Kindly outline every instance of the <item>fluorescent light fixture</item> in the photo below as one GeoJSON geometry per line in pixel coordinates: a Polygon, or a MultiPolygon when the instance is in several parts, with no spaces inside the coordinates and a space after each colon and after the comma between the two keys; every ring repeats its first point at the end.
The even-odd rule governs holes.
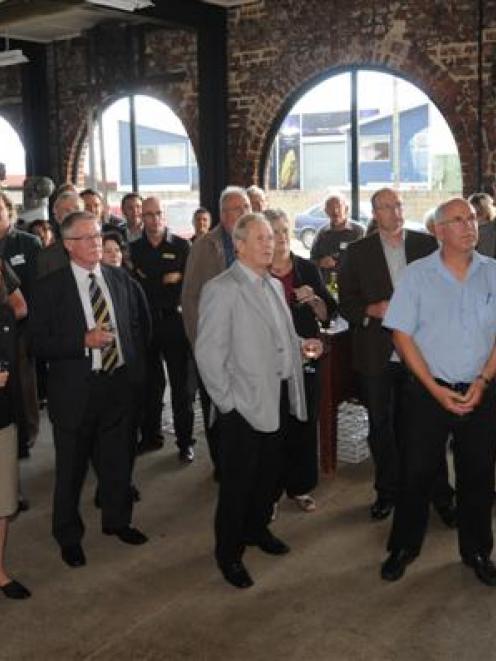
{"type": "Polygon", "coordinates": [[[87,2],[94,5],[98,5],[121,10],[126,11],[131,11],[140,10],[147,7],[154,6],[154,3],[150,0],[87,0],[87,2]]]}
{"type": "Polygon", "coordinates": [[[28,58],[24,54],[21,49],[14,49],[10,50],[8,49],[4,51],[0,51],[0,67],[7,66],[15,65],[29,62],[28,58]]]}

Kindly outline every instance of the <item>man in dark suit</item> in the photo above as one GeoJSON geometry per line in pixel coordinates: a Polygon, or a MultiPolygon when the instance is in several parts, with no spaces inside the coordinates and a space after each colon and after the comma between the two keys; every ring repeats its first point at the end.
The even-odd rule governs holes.
{"type": "Polygon", "coordinates": [[[189,250],[189,242],[172,233],[167,227],[167,220],[159,199],[150,196],[141,203],[144,228],[143,236],[130,244],[131,259],[135,276],[145,292],[152,316],[153,334],[147,361],[147,385],[145,414],[139,451],[153,450],[161,447],[161,418],[165,381],[162,360],[166,361],[169,378],[174,425],[180,461],[191,463],[194,458],[192,431],[194,420],[192,386],[188,377],[188,364],[191,359],[190,350],[184,327],[180,304],[183,277],[189,250]]]}
{"type": "MultiPolygon", "coordinates": [[[[10,199],[4,193],[0,192],[0,198],[4,213],[0,213],[0,255],[11,267],[19,279],[21,291],[26,301],[29,301],[34,280],[35,280],[37,259],[41,249],[41,244],[38,238],[24,231],[17,229],[15,225],[16,215],[14,207],[10,199]]],[[[29,448],[38,434],[39,428],[39,416],[36,383],[35,365],[28,351],[27,330],[27,323],[23,321],[18,324],[17,335],[17,362],[22,402],[18,410],[17,433],[18,437],[19,455],[23,457],[29,456],[29,448]]]]}
{"type": "Polygon", "coordinates": [[[97,472],[102,513],[102,527],[105,534],[114,535],[127,544],[142,544],[148,540],[140,531],[130,527],[132,507],[129,484],[134,449],[130,432],[130,415],[133,384],[143,378],[142,329],[136,285],[125,271],[100,264],[102,245],[100,226],[95,216],[86,212],[75,212],[66,217],[61,227],[62,239],[70,260],[69,265],[51,273],[36,283],[32,302],[31,329],[33,346],[36,356],[49,362],[48,385],[48,408],[53,427],[56,457],[56,472],[53,519],[53,533],[61,548],[63,560],[71,567],[83,566],[86,561],[81,545],[84,528],[79,512],[80,495],[90,458],[97,472]]]}
{"type": "MultiPolygon", "coordinates": [[[[348,246],[338,274],[339,297],[341,314],[351,324],[353,339],[353,367],[359,373],[362,396],[369,414],[369,442],[375,466],[375,486],[377,498],[371,509],[372,518],[378,520],[386,518],[393,508],[398,490],[399,461],[398,456],[398,418],[400,414],[398,403],[399,388],[408,374],[394,351],[390,332],[381,325],[394,289],[406,264],[432,253],[438,246],[433,236],[403,229],[402,203],[396,191],[385,187],[374,193],[371,200],[374,219],[379,229],[376,233],[348,246]]],[[[434,504],[444,522],[450,527],[456,525],[452,491],[448,483],[447,466],[445,462],[433,495],[434,504]]]]}

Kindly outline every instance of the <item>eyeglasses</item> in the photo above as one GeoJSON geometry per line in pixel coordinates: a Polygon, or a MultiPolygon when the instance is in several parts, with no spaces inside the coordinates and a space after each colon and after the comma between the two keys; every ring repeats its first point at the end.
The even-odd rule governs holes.
{"type": "Polygon", "coordinates": [[[437,223],[439,225],[455,226],[470,225],[475,225],[477,222],[475,215],[474,216],[466,217],[457,216],[451,219],[444,220],[437,223]]]}
{"type": "Polygon", "coordinates": [[[403,204],[400,202],[393,204],[382,204],[375,207],[377,210],[396,211],[396,210],[401,211],[403,210],[403,204]]]}
{"type": "Polygon", "coordinates": [[[102,239],[102,233],[95,233],[95,234],[79,236],[80,237],[64,237],[67,239],[71,240],[88,242],[95,241],[101,241],[102,239]]]}
{"type": "Polygon", "coordinates": [[[157,217],[161,218],[163,214],[161,210],[157,210],[159,211],[152,211],[144,212],[142,213],[143,217],[148,217],[152,218],[157,217]]]}

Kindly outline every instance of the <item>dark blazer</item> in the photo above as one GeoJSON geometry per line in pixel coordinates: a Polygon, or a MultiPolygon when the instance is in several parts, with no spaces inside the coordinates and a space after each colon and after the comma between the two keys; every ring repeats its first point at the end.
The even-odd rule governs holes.
{"type": "MultiPolygon", "coordinates": [[[[367,318],[365,310],[368,304],[391,299],[393,288],[379,233],[375,233],[348,246],[338,273],[339,303],[340,313],[350,324],[353,337],[353,366],[358,372],[368,375],[378,374],[386,367],[393,350],[393,346],[391,332],[383,327],[380,319],[367,318]]],[[[428,255],[438,248],[438,244],[434,237],[424,233],[406,230],[405,235],[405,250],[407,263],[428,255]]]]}
{"type": "Polygon", "coordinates": [[[37,260],[41,250],[41,243],[38,237],[26,232],[12,228],[5,237],[5,245],[3,255],[4,259],[8,262],[20,281],[20,288],[27,302],[29,302],[34,282],[36,278],[37,260]]]}
{"type": "MultiPolygon", "coordinates": [[[[30,331],[33,351],[38,358],[49,362],[47,390],[50,419],[54,424],[67,429],[75,429],[81,421],[89,393],[90,375],[92,364],[90,352],[86,352],[84,346],[84,336],[87,329],[83,308],[72,269],[68,266],[51,273],[35,283],[30,320],[30,331]]],[[[144,377],[144,344],[150,328],[149,315],[144,295],[139,287],[123,269],[101,265],[102,273],[111,294],[124,359],[131,384],[141,382],[144,377]]]]}
{"type": "MultiPolygon", "coordinates": [[[[327,307],[328,321],[337,314],[337,305],[324,284],[319,270],[312,261],[291,253],[293,264],[294,286],[296,288],[306,285],[311,286],[316,295],[322,299],[327,307]]],[[[309,305],[294,304],[291,301],[289,306],[292,314],[295,327],[299,336],[305,338],[318,337],[319,333],[319,328],[315,318],[315,314],[309,305]]]]}
{"type": "Polygon", "coordinates": [[[477,248],[476,248],[479,253],[490,257],[496,257],[496,221],[492,221],[490,222],[479,226],[479,235],[477,248]]]}

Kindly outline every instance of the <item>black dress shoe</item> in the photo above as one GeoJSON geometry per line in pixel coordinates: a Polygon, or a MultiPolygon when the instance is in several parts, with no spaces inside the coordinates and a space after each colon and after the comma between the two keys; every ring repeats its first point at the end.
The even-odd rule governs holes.
{"type": "Polygon", "coordinates": [[[218,565],[226,581],[237,588],[250,588],[254,583],[244,565],[241,561],[235,561],[235,562],[218,565]]]}
{"type": "Polygon", "coordinates": [[[404,575],[407,565],[411,563],[415,558],[416,554],[410,551],[401,549],[402,550],[391,553],[381,567],[381,576],[384,580],[391,581],[395,581],[400,579],[404,575]]]}
{"type": "Polygon", "coordinates": [[[82,548],[80,544],[73,544],[75,545],[61,546],[61,555],[64,562],[69,566],[75,568],[83,566],[86,564],[86,559],[82,548]]]}
{"type": "Polygon", "coordinates": [[[20,583],[14,580],[13,580],[5,585],[0,587],[1,592],[2,591],[6,598],[18,600],[23,599],[29,598],[31,596],[31,592],[24,586],[20,583]]]}
{"type": "Polygon", "coordinates": [[[377,520],[382,520],[388,517],[394,508],[394,504],[390,501],[388,501],[378,498],[373,504],[370,509],[370,514],[372,519],[377,520]]]}
{"type": "Polygon", "coordinates": [[[159,450],[163,447],[164,443],[162,439],[158,435],[157,437],[142,440],[137,446],[136,450],[136,454],[139,455],[159,450]]]}
{"type": "Polygon", "coordinates": [[[179,460],[183,462],[184,463],[189,463],[193,462],[195,456],[193,446],[185,446],[187,447],[180,448],[179,451],[179,460]]]}
{"type": "Polygon", "coordinates": [[[274,536],[271,532],[267,531],[261,537],[257,538],[252,541],[248,541],[247,544],[257,546],[266,553],[272,555],[283,555],[290,552],[290,547],[281,540],[274,536]]]}
{"type": "Polygon", "coordinates": [[[434,504],[434,507],[443,523],[450,529],[456,529],[458,524],[457,517],[457,511],[455,506],[450,503],[450,504],[439,506],[434,504]]]}
{"type": "Polygon", "coordinates": [[[118,537],[119,540],[127,544],[134,545],[141,545],[147,542],[148,538],[140,530],[128,526],[126,527],[114,530],[104,528],[103,531],[104,534],[118,537]]]}
{"type": "Polygon", "coordinates": [[[462,558],[463,562],[474,569],[474,573],[481,582],[492,587],[496,586],[496,567],[490,558],[484,554],[476,554],[470,558],[462,558]]]}

